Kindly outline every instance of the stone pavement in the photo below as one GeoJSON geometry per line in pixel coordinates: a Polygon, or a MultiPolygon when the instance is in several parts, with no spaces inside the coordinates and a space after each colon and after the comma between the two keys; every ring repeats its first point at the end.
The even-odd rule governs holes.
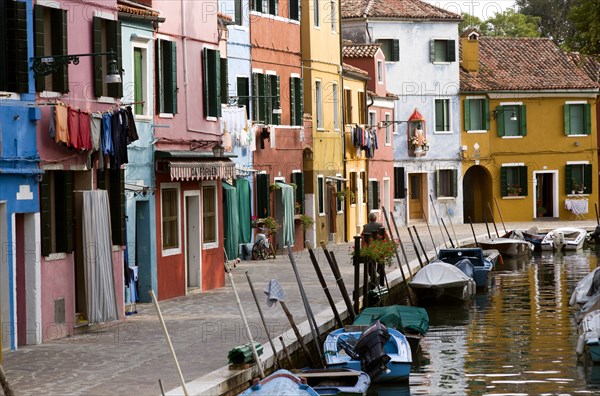
{"type": "MultiPolygon", "coordinates": [[[[76,394],[97,395],[132,394],[139,395],[160,395],[158,380],[162,380],[165,391],[180,386],[179,378],[154,308],[152,304],[137,304],[138,314],[127,317],[125,321],[108,326],[101,330],[4,353],[2,364],[9,382],[17,395],[72,395],[76,394]]],[[[205,376],[210,377],[212,372],[227,365],[227,354],[229,350],[248,341],[230,282],[226,280],[226,287],[203,293],[194,292],[187,296],[159,302],[186,382],[205,376]]],[[[286,302],[298,324],[306,319],[297,284],[287,255],[281,254],[276,258],[263,261],[242,261],[233,271],[234,281],[255,340],[268,348],[268,342],[246,279],[245,272],[249,273],[257,293],[272,337],[276,337],[289,329],[288,321],[279,306],[268,308],[265,303],[263,289],[269,279],[277,279],[286,292],[286,302]]],[[[306,250],[294,254],[294,256],[314,314],[330,309],[306,250]]],[[[350,244],[329,245],[334,252],[350,295],[353,287],[353,269],[350,256],[350,244]]],[[[506,223],[506,229],[527,229],[533,224],[545,231],[561,226],[574,226],[594,230],[595,221],[577,221],[561,222],[545,221],[532,223],[506,223]]],[[[321,249],[314,250],[335,301],[343,301],[321,249]]],[[[404,226],[400,232],[414,272],[418,266],[409,236],[404,226]]],[[[431,259],[434,248],[425,223],[415,225],[431,259]]],[[[473,242],[470,225],[453,225],[458,239],[464,242],[473,242]]],[[[439,227],[430,226],[437,246],[443,244],[439,227]]],[[[487,234],[484,224],[475,224],[477,239],[483,239],[487,234]]],[[[387,272],[398,271],[395,263],[387,272]]],[[[447,223],[449,233],[454,237],[452,229],[447,223]]]]}

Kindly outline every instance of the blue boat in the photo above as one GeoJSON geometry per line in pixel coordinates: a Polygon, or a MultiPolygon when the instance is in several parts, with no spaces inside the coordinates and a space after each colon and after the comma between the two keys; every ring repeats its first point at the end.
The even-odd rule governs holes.
{"type": "Polygon", "coordinates": [[[335,330],[328,335],[324,343],[324,352],[327,368],[347,368],[364,371],[370,376],[373,383],[394,382],[406,382],[409,378],[412,361],[411,348],[405,336],[398,330],[387,327],[377,320],[363,332],[344,328],[335,330]]]}
{"type": "Polygon", "coordinates": [[[306,368],[301,370],[297,375],[301,378],[305,378],[309,386],[315,390],[320,396],[363,396],[366,394],[371,382],[369,375],[365,372],[346,368],[330,368],[318,369],[306,368]]]}
{"type": "Polygon", "coordinates": [[[287,370],[281,369],[268,376],[261,380],[255,379],[253,385],[245,391],[239,394],[239,396],[254,395],[272,396],[274,395],[307,396],[320,396],[317,392],[307,384],[307,381],[293,374],[287,370]]]}
{"type": "Polygon", "coordinates": [[[467,274],[473,278],[478,289],[486,289],[490,284],[491,275],[490,277],[494,264],[484,256],[484,251],[480,248],[458,248],[456,249],[440,249],[438,253],[438,260],[457,266],[467,274]],[[464,260],[466,260],[473,266],[468,265],[464,260]],[[470,273],[472,270],[472,276],[470,273]]]}

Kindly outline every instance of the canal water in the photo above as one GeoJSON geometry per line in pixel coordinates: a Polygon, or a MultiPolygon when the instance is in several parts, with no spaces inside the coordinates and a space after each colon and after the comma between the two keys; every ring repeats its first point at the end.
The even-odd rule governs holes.
{"type": "Polygon", "coordinates": [[[392,387],[372,386],[369,395],[521,395],[560,394],[600,394],[600,366],[587,368],[578,362],[575,351],[578,336],[574,307],[569,306],[569,299],[578,281],[599,265],[600,246],[598,252],[586,249],[577,253],[537,254],[525,260],[507,260],[497,266],[492,274],[492,285],[487,292],[478,293],[476,298],[463,306],[426,306],[430,319],[430,330],[422,342],[422,351],[414,361],[409,385],[392,387]]]}

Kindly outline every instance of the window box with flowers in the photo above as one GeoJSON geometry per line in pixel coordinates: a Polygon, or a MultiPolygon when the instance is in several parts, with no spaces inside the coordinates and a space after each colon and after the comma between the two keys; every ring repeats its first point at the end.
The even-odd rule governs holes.
{"type": "Polygon", "coordinates": [[[522,192],[522,187],[521,187],[518,185],[508,185],[506,190],[508,196],[520,196],[522,192]]]}

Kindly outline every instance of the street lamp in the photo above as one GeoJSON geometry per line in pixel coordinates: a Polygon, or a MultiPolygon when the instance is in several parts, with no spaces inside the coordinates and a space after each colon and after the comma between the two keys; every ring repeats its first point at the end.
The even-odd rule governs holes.
{"type": "Polygon", "coordinates": [[[32,67],[35,77],[46,76],[54,73],[59,70],[62,66],[70,64],[79,65],[79,57],[90,56],[108,56],[108,71],[104,80],[107,83],[121,83],[121,77],[120,72],[118,69],[115,51],[111,50],[107,52],[83,54],[63,55],[56,55],[36,57],[32,57],[32,67]]]}

